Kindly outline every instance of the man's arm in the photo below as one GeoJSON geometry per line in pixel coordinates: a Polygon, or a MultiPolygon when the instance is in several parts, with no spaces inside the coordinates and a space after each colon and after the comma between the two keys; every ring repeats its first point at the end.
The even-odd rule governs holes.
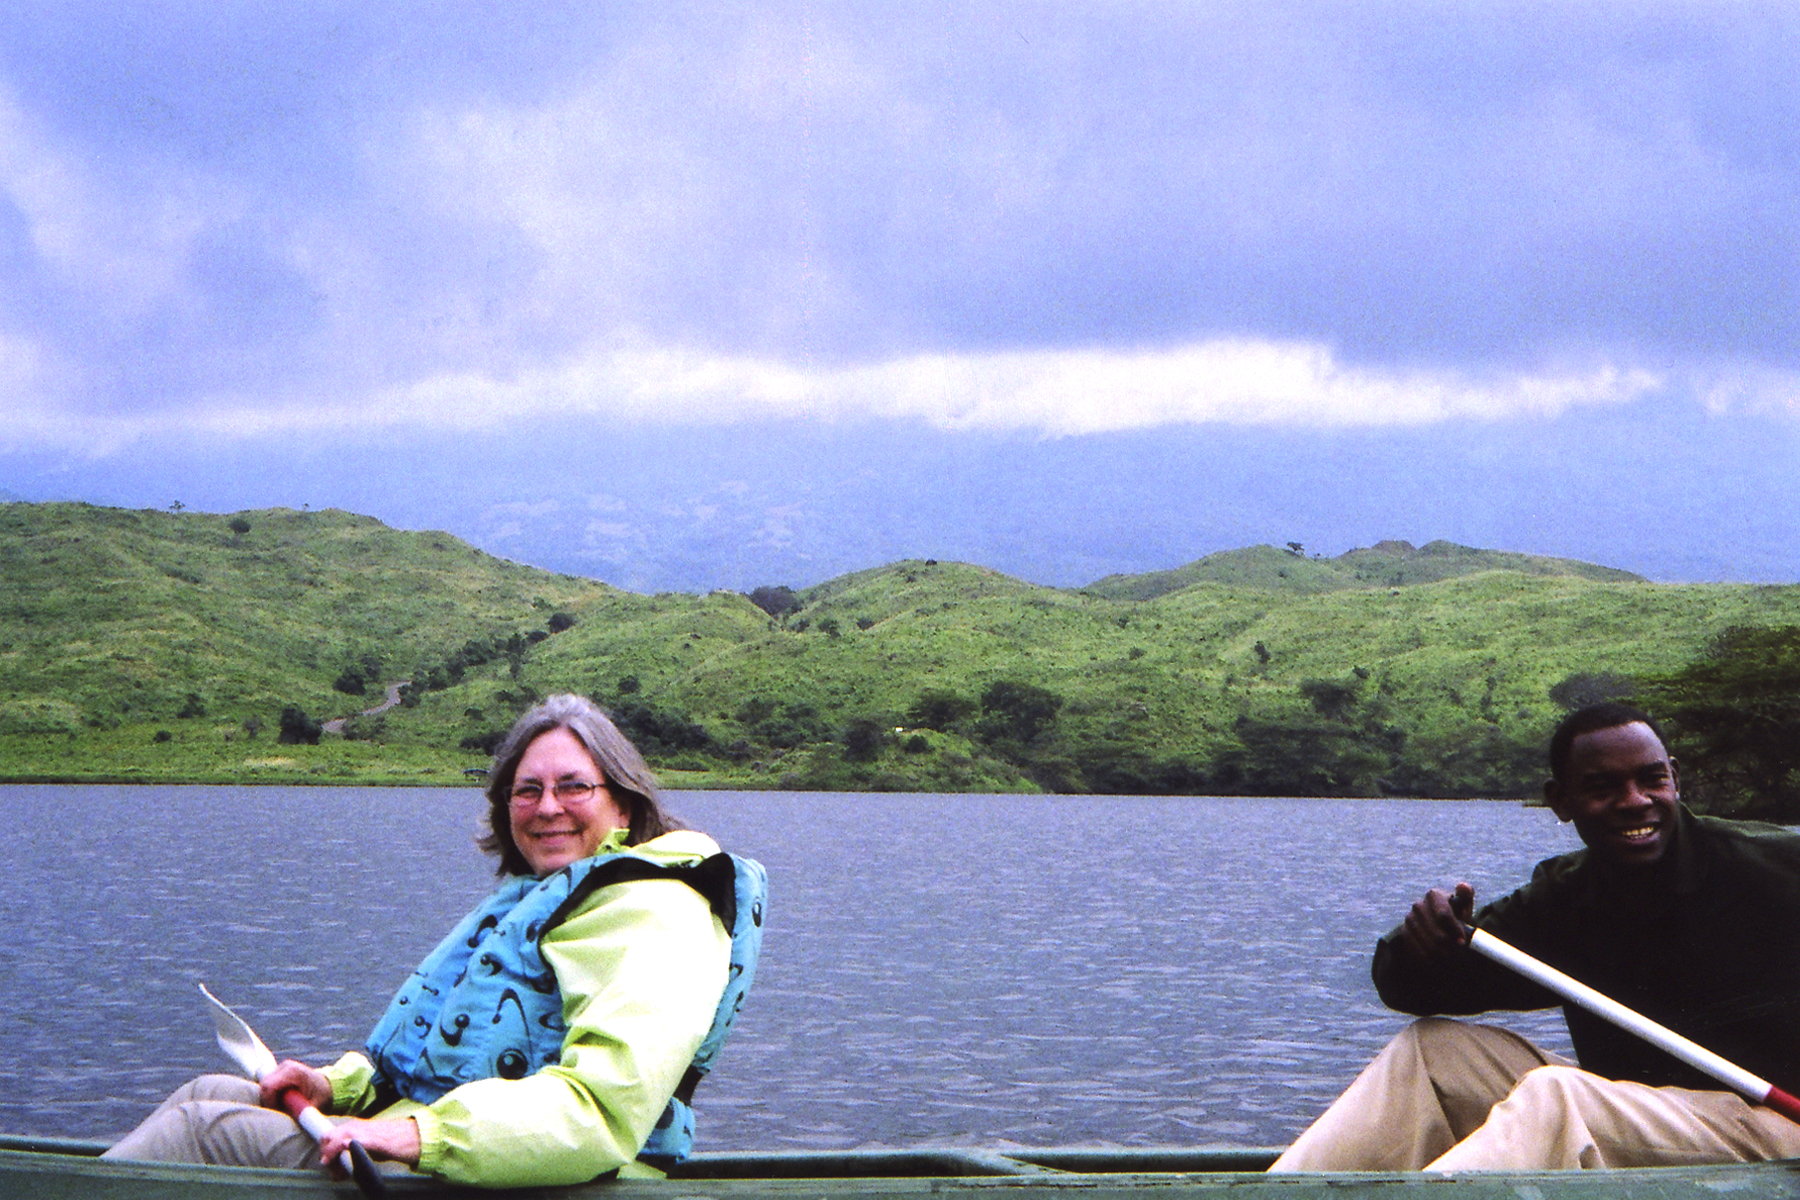
{"type": "Polygon", "coordinates": [[[1432,888],[1411,907],[1403,923],[1378,941],[1370,971],[1380,999],[1390,1008],[1413,1015],[1466,1015],[1499,1009],[1526,1010],[1558,1006],[1560,1002],[1555,995],[1469,950],[1465,925],[1506,925],[1509,911],[1518,907],[1518,892],[1475,913],[1473,887],[1460,881],[1450,890],[1432,888]]]}

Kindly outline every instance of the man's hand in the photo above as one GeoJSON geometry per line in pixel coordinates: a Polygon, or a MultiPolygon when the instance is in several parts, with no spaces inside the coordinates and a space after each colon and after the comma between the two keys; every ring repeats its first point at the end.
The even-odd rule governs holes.
{"type": "Polygon", "coordinates": [[[1474,892],[1470,884],[1459,881],[1451,892],[1433,888],[1412,906],[1402,926],[1400,945],[1404,948],[1408,956],[1421,963],[1437,960],[1464,947],[1467,941],[1464,925],[1473,918],[1474,892]]]}

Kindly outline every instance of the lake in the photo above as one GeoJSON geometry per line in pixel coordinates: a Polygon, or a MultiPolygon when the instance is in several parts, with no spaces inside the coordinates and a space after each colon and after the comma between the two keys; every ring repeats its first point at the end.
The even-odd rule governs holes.
{"type": "MultiPolygon", "coordinates": [[[[771,892],[763,967],[735,1034],[696,1100],[703,1149],[785,1149],[920,1145],[1284,1143],[1309,1122],[1405,1020],[1381,1008],[1367,979],[1370,948],[1426,887],[1468,879],[1482,901],[1522,883],[1534,862],[1579,844],[1548,811],[1515,802],[693,792],[671,794],[670,810],[770,868],[771,892]]],[[[13,786],[0,787],[0,868],[9,882],[11,934],[0,950],[0,1132],[110,1138],[130,1127],[173,1087],[198,1072],[227,1069],[195,986],[203,981],[251,1022],[277,1055],[322,1061],[358,1045],[408,971],[493,883],[491,862],[472,847],[484,807],[478,789],[13,786]]],[[[1508,1016],[1506,1023],[1567,1053],[1559,1015],[1508,1016]]]]}

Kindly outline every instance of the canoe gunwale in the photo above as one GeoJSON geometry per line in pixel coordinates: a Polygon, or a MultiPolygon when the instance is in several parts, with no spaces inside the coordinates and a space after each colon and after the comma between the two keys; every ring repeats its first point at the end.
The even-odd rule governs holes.
{"type": "MultiPolygon", "coordinates": [[[[987,1176],[1021,1177],[1048,1174],[1254,1173],[1263,1171],[1280,1151],[1276,1148],[1225,1146],[1131,1148],[1074,1146],[1034,1148],[1009,1146],[1002,1149],[963,1147],[932,1147],[850,1150],[802,1150],[769,1152],[701,1151],[671,1170],[671,1179],[687,1180],[842,1178],[946,1178],[987,1176]]],[[[0,1151],[96,1158],[108,1147],[107,1142],[28,1135],[0,1135],[0,1151]]]]}
{"type": "MultiPolygon", "coordinates": [[[[1275,1152],[1245,1148],[1006,1148],[1002,1150],[943,1148],[758,1154],[714,1152],[696,1156],[669,1180],[621,1180],[563,1187],[484,1193],[421,1177],[389,1177],[394,1200],[453,1200],[485,1195],[554,1200],[951,1200],[944,1194],[973,1190],[972,1200],[1055,1200],[1045,1190],[1089,1200],[1395,1200],[1395,1187],[1427,1200],[1720,1200],[1800,1200],[1800,1160],[1747,1164],[1551,1172],[1501,1172],[1455,1176],[1394,1173],[1267,1175],[1261,1169],[1275,1152]],[[1181,1169],[1185,1164],[1237,1165],[1235,1169],[1181,1169]]],[[[0,1196],[29,1196],[51,1200],[301,1200],[357,1196],[349,1181],[335,1183],[319,1172],[98,1160],[105,1144],[67,1139],[0,1136],[0,1196]]]]}

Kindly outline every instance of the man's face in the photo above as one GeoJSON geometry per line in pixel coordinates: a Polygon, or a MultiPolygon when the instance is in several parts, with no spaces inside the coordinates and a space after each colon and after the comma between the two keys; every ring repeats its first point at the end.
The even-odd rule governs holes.
{"type": "Polygon", "coordinates": [[[1584,842],[1599,859],[1617,866],[1642,867],[1660,861],[1675,836],[1678,798],[1678,767],[1655,734],[1641,722],[1581,734],[1574,740],[1563,778],[1545,783],[1546,800],[1559,818],[1573,823],[1584,842]]]}

